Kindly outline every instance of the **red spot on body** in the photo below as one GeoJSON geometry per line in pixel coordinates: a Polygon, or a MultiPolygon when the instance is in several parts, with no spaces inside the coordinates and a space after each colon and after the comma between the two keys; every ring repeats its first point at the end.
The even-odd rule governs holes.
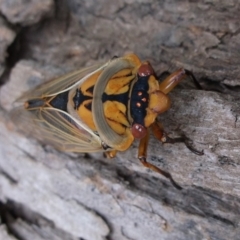
{"type": "Polygon", "coordinates": [[[147,63],[143,63],[139,68],[138,71],[138,75],[141,76],[147,76],[154,75],[154,71],[151,65],[149,64],[151,63],[145,62],[147,63]]]}
{"type": "Polygon", "coordinates": [[[146,136],[147,132],[147,130],[143,125],[135,123],[135,125],[134,123],[131,129],[132,134],[134,137],[135,138],[141,139],[142,138],[146,136]]]}

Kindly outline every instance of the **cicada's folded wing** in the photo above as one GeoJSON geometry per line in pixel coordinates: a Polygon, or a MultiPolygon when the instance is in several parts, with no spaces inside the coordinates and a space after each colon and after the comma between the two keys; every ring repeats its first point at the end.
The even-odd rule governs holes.
{"type": "Polygon", "coordinates": [[[108,63],[107,63],[103,65],[99,64],[69,73],[51,80],[42,84],[38,86],[34,89],[32,89],[27,92],[21,97],[17,100],[17,102],[21,102],[30,99],[40,97],[52,96],[60,93],[65,91],[69,89],[75,85],[80,84],[86,80],[89,76],[100,70],[104,68],[108,63]]]}
{"type": "Polygon", "coordinates": [[[81,124],[67,113],[63,111],[53,108],[38,108],[38,109],[29,111],[25,109],[17,108],[12,111],[12,118],[15,123],[19,128],[22,131],[26,134],[36,138],[45,144],[49,144],[59,150],[69,152],[94,152],[103,151],[100,138],[93,132],[88,130],[88,128],[81,124]]]}

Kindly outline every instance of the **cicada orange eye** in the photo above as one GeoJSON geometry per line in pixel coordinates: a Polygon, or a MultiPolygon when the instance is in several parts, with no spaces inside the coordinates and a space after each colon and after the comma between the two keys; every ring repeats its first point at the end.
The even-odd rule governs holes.
{"type": "Polygon", "coordinates": [[[147,62],[143,64],[139,67],[138,71],[138,75],[144,77],[142,76],[147,76],[154,75],[154,71],[151,65],[147,62]]]}
{"type": "Polygon", "coordinates": [[[131,129],[132,134],[134,137],[135,138],[140,139],[146,136],[147,132],[147,130],[143,125],[135,123],[135,125],[134,123],[131,129]]]}

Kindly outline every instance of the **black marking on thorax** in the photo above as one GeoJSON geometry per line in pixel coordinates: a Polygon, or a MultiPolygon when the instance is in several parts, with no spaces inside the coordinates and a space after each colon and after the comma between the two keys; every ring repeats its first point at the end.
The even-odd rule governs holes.
{"type": "Polygon", "coordinates": [[[123,104],[127,107],[128,106],[128,102],[129,98],[128,99],[129,93],[129,91],[127,91],[127,92],[119,94],[113,94],[109,95],[104,92],[102,96],[102,101],[103,103],[107,101],[115,101],[119,102],[123,104]]]}
{"type": "MultiPolygon", "coordinates": [[[[76,93],[73,98],[74,108],[76,110],[78,109],[81,104],[83,104],[83,102],[87,100],[92,99],[92,97],[91,96],[87,96],[82,93],[81,89],[76,89],[76,93]]],[[[84,106],[90,110],[91,110],[91,104],[88,104],[84,106]]],[[[92,93],[93,89],[93,88],[92,86],[90,90],[90,87],[87,91],[90,93],[92,93]]]]}
{"type": "Polygon", "coordinates": [[[68,97],[69,91],[67,91],[62,93],[61,93],[55,96],[49,103],[51,106],[57,109],[63,110],[63,111],[67,112],[68,97]]]}
{"type": "Polygon", "coordinates": [[[148,81],[149,76],[138,76],[138,79],[136,83],[134,83],[132,90],[130,101],[130,112],[133,119],[133,123],[137,123],[143,125],[144,127],[144,119],[147,113],[146,109],[147,109],[149,101],[149,96],[148,92],[149,88],[148,81]]]}

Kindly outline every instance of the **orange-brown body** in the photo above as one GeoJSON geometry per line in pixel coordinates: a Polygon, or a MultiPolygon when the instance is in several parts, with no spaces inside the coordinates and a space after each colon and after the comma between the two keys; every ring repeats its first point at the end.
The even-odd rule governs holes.
{"type": "MultiPolygon", "coordinates": [[[[134,54],[129,54],[123,57],[112,59],[108,63],[73,72],[42,85],[35,89],[28,92],[20,99],[24,101],[24,110],[18,112],[18,124],[21,122],[30,129],[32,124],[32,129],[28,131],[36,135],[36,137],[45,142],[51,144],[57,148],[64,151],[81,152],[105,151],[109,157],[115,156],[117,151],[124,151],[130,147],[135,138],[141,139],[140,141],[138,157],[143,165],[166,176],[177,186],[169,174],[146,161],[146,155],[149,136],[149,130],[152,129],[156,138],[162,142],[166,142],[175,143],[174,139],[169,138],[163,130],[161,124],[157,122],[157,116],[170,108],[170,101],[167,95],[178,83],[188,75],[192,77],[197,85],[196,79],[190,72],[184,69],[180,69],[167,77],[161,84],[156,78],[154,71],[149,62],[141,62],[139,58],[134,54]]],[[[195,153],[200,154],[197,150],[195,153]]]]}

